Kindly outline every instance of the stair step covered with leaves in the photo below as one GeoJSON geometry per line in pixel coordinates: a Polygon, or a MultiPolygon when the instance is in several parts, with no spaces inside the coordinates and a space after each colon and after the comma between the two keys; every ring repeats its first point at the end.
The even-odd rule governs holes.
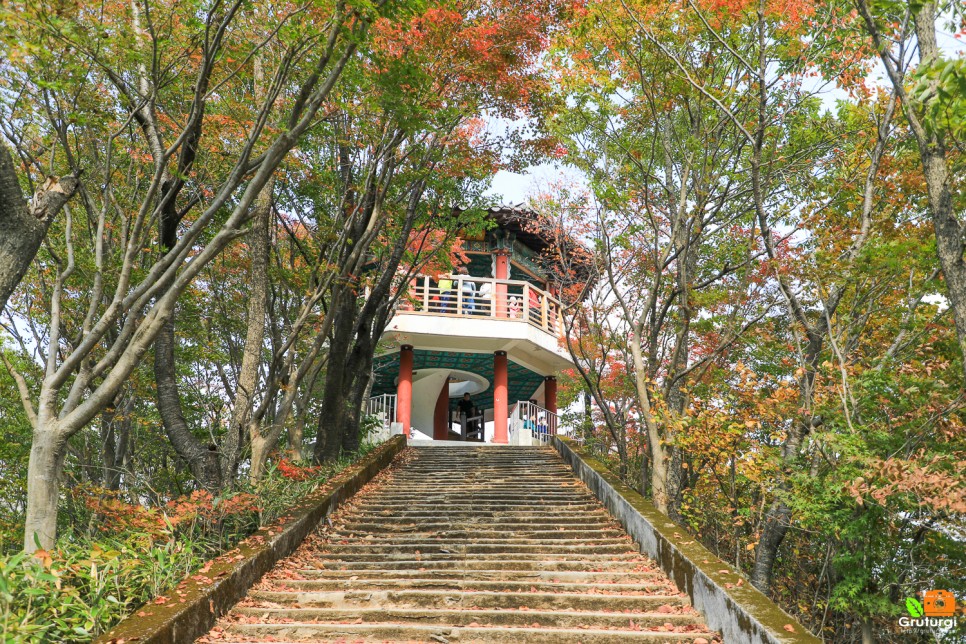
{"type": "Polygon", "coordinates": [[[438,642],[605,643],[630,642],[707,644],[720,641],[668,578],[638,548],[549,447],[503,447],[443,444],[411,448],[339,511],[291,557],[278,564],[202,641],[207,642],[438,642]]]}

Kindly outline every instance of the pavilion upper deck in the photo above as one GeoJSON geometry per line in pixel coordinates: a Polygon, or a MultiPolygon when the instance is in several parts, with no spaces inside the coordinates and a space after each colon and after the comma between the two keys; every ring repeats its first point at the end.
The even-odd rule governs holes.
{"type": "Polygon", "coordinates": [[[401,302],[399,312],[418,315],[497,320],[528,324],[556,338],[563,335],[560,301],[545,291],[525,281],[479,278],[462,275],[433,279],[428,276],[420,276],[411,280],[408,292],[401,302]]]}

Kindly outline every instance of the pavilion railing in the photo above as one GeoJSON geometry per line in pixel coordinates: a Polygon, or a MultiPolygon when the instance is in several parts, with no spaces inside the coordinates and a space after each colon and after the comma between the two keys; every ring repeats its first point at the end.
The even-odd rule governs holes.
{"type": "Polygon", "coordinates": [[[458,410],[454,410],[449,419],[450,426],[454,423],[458,425],[460,429],[461,440],[465,441],[484,442],[485,414],[485,410],[480,409],[476,409],[473,414],[469,415],[458,410]]]}
{"type": "Polygon", "coordinates": [[[562,334],[561,303],[548,293],[524,281],[477,278],[457,275],[436,280],[426,276],[412,278],[407,296],[400,305],[400,310],[409,313],[425,315],[482,318],[486,318],[526,322],[548,333],[558,336],[562,334]]]}

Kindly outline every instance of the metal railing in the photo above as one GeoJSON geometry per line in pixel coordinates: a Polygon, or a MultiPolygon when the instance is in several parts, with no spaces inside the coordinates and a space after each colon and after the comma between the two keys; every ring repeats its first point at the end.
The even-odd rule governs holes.
{"type": "Polygon", "coordinates": [[[455,409],[449,420],[451,426],[454,422],[459,425],[461,440],[465,441],[484,442],[485,410],[477,409],[472,416],[455,409]]]}
{"type": "Polygon", "coordinates": [[[427,276],[412,278],[407,296],[400,305],[400,310],[408,313],[523,321],[554,335],[562,334],[560,302],[548,293],[524,281],[478,278],[456,275],[435,280],[427,276]]]}
{"type": "Polygon", "coordinates": [[[395,422],[396,414],[396,394],[383,394],[381,395],[372,397],[367,401],[365,409],[365,414],[376,418],[381,422],[381,426],[384,431],[388,432],[392,423],[395,422]]]}
{"type": "Polygon", "coordinates": [[[552,437],[557,435],[560,428],[558,415],[532,402],[526,401],[519,401],[513,405],[510,417],[511,431],[517,431],[528,432],[533,439],[541,443],[547,443],[551,441],[552,437]]]}

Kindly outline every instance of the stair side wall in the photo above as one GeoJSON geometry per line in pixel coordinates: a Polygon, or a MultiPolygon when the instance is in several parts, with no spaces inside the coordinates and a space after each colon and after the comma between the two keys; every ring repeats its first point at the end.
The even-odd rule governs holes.
{"type": "Polygon", "coordinates": [[[679,588],[690,596],[693,607],[702,614],[711,629],[721,632],[726,644],[816,644],[822,641],[809,633],[800,623],[745,580],[741,587],[737,585],[743,578],[729,565],[687,535],[686,531],[660,512],[646,499],[628,486],[570,439],[554,437],[553,445],[562,458],[641,547],[642,553],[654,559],[679,588]]]}
{"type": "Polygon", "coordinates": [[[97,640],[98,644],[116,643],[123,641],[141,644],[176,644],[193,641],[211,630],[219,616],[227,612],[246,595],[249,589],[280,560],[292,554],[325,517],[350,498],[387,466],[406,446],[406,438],[400,435],[394,437],[326,483],[319,491],[294,508],[289,519],[282,523],[264,527],[242,542],[234,549],[215,559],[208,573],[194,575],[182,582],[170,596],[177,597],[162,605],[148,604],[135,614],[130,615],[97,640]]]}

